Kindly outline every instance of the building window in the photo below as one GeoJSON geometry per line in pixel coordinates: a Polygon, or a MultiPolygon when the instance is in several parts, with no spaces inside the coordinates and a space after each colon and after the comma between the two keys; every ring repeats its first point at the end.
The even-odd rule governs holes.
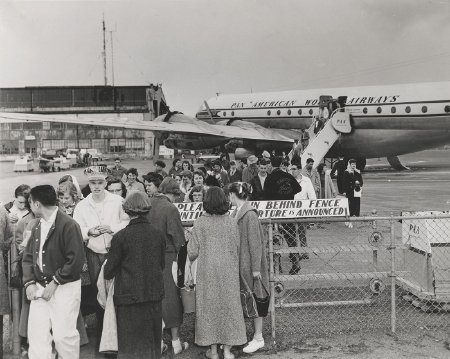
{"type": "Polygon", "coordinates": [[[427,113],[428,109],[427,110],[427,106],[423,106],[422,108],[422,112],[425,113],[427,113]]]}
{"type": "Polygon", "coordinates": [[[291,115],[291,110],[288,110],[287,113],[289,115],[291,115]]]}
{"type": "Polygon", "coordinates": [[[231,116],[234,116],[234,111],[232,111],[231,114],[231,116]]]}
{"type": "Polygon", "coordinates": [[[22,123],[11,123],[11,130],[22,130],[22,123]]]}
{"type": "Polygon", "coordinates": [[[38,130],[43,129],[43,123],[41,122],[27,122],[23,123],[23,129],[26,130],[38,130]]]}
{"type": "Polygon", "coordinates": [[[50,122],[43,122],[42,127],[43,130],[50,130],[50,122]]]}
{"type": "Polygon", "coordinates": [[[223,112],[223,117],[226,117],[226,112],[223,112]]]}
{"type": "Polygon", "coordinates": [[[313,115],[313,109],[310,109],[309,112],[310,115],[313,115]]]}
{"type": "Polygon", "coordinates": [[[64,129],[64,123],[62,123],[52,122],[51,125],[51,129],[64,129]]]}
{"type": "Polygon", "coordinates": [[[363,109],[363,113],[366,114],[368,113],[368,111],[367,107],[364,107],[363,109]]]}
{"type": "Polygon", "coordinates": [[[298,111],[298,115],[302,115],[302,109],[299,109],[298,111]]]}
{"type": "Polygon", "coordinates": [[[405,111],[406,113],[410,113],[411,111],[411,107],[410,106],[406,106],[405,111]]]}
{"type": "Polygon", "coordinates": [[[110,142],[110,152],[115,153],[126,152],[126,140],[124,139],[111,139],[110,142]]]}
{"type": "Polygon", "coordinates": [[[277,115],[280,115],[281,113],[281,111],[279,110],[277,110],[277,115]]]}
{"type": "Polygon", "coordinates": [[[377,108],[377,112],[379,115],[382,111],[382,108],[380,107],[377,108]]]}
{"type": "Polygon", "coordinates": [[[19,141],[17,140],[1,140],[0,143],[0,154],[18,154],[19,152],[19,141]]]}
{"type": "Polygon", "coordinates": [[[394,107],[391,107],[391,113],[394,113],[392,114],[396,113],[396,107],[392,106],[394,107]]]}
{"type": "Polygon", "coordinates": [[[450,112],[450,105],[446,105],[448,106],[445,106],[445,112],[448,113],[450,112]]]}
{"type": "Polygon", "coordinates": [[[56,149],[54,150],[63,149],[65,148],[65,140],[51,140],[51,149],[56,149]]]}

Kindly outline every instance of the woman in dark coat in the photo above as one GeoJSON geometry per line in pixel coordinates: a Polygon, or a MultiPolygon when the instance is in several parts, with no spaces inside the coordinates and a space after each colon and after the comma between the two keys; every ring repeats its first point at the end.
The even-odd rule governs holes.
{"type": "MultiPolygon", "coordinates": [[[[350,159],[348,163],[348,168],[344,171],[343,180],[343,187],[345,194],[348,199],[350,216],[360,216],[360,211],[361,189],[363,185],[363,180],[360,171],[356,167],[356,159],[350,159]],[[359,193],[359,196],[356,194],[359,193]]],[[[349,224],[352,228],[351,222],[349,224]]]]}
{"type": "MultiPolygon", "coordinates": [[[[239,265],[241,280],[246,282],[251,291],[259,298],[264,298],[268,295],[269,281],[269,274],[266,253],[266,239],[256,211],[247,200],[251,195],[251,185],[244,182],[237,182],[231,184],[229,189],[230,201],[236,208],[232,214],[237,220],[240,236],[240,246],[239,265]]],[[[254,319],[254,325],[255,329],[253,338],[243,350],[246,353],[252,353],[264,347],[264,341],[262,333],[263,323],[263,317],[258,317],[254,319]]]]}
{"type": "Polygon", "coordinates": [[[172,338],[172,345],[175,355],[187,348],[187,343],[181,343],[179,335],[179,329],[183,320],[183,309],[179,290],[175,283],[172,273],[172,266],[177,260],[177,255],[181,248],[185,243],[184,231],[179,212],[174,204],[175,198],[182,193],[176,181],[170,177],[166,177],[159,186],[159,193],[154,194],[151,200],[152,207],[147,217],[152,224],[162,233],[166,245],[165,250],[165,259],[166,265],[163,273],[165,294],[162,306],[163,319],[165,324],[165,329],[170,329],[172,338]]]}
{"type": "Polygon", "coordinates": [[[108,255],[104,270],[105,279],[115,279],[114,303],[116,307],[117,319],[118,347],[118,359],[161,358],[162,312],[162,300],[164,296],[164,287],[163,278],[165,242],[161,232],[151,225],[146,216],[152,206],[147,195],[142,192],[134,192],[127,197],[123,205],[124,211],[129,215],[131,220],[125,228],[114,235],[108,255]]]}

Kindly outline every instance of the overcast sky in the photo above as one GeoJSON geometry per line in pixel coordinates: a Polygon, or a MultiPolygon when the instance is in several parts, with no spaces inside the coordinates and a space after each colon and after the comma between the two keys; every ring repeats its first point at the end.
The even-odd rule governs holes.
{"type": "MultiPolygon", "coordinates": [[[[0,87],[102,85],[104,81],[102,57],[102,14],[104,13],[107,29],[113,31],[115,85],[144,85],[150,83],[161,83],[170,109],[193,115],[205,99],[211,98],[217,93],[232,93],[421,82],[450,80],[450,0],[243,0],[75,1],[4,1],[0,2],[0,87]]],[[[110,42],[108,32],[108,81],[112,83],[110,42]]]]}

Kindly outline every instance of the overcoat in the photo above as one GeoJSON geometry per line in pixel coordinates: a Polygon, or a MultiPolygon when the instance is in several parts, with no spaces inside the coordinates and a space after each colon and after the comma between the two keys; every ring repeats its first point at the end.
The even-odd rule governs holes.
{"type": "Polygon", "coordinates": [[[162,235],[165,241],[165,267],[163,272],[164,290],[164,298],[162,302],[162,306],[163,318],[166,328],[172,328],[181,326],[183,316],[183,312],[181,299],[179,290],[174,281],[172,274],[172,265],[177,259],[177,255],[180,249],[185,243],[184,231],[179,212],[175,205],[164,195],[160,194],[156,194],[151,199],[152,207],[147,217],[149,221],[162,235]]]}
{"type": "Polygon", "coordinates": [[[239,248],[240,242],[238,226],[235,219],[227,215],[214,215],[204,214],[195,221],[192,232],[192,237],[188,243],[188,256],[191,261],[197,259],[196,312],[195,335],[195,343],[201,346],[206,346],[214,344],[239,345],[246,343],[246,330],[240,298],[239,269],[239,248]]]}
{"type": "MultiPolygon", "coordinates": [[[[3,255],[0,255],[0,315],[5,315],[10,313],[9,300],[9,292],[6,277],[3,255]]],[[[10,239],[12,235],[11,230],[8,214],[6,210],[3,206],[0,206],[0,249],[3,251],[9,250],[11,242],[10,239]]]]}
{"type": "Polygon", "coordinates": [[[267,294],[263,289],[260,282],[253,280],[253,272],[260,272],[262,277],[262,283],[268,291],[269,289],[269,277],[266,250],[267,241],[260,223],[255,209],[246,201],[239,211],[235,210],[232,215],[237,220],[240,236],[240,246],[239,265],[242,278],[259,298],[264,298],[267,294]]]}

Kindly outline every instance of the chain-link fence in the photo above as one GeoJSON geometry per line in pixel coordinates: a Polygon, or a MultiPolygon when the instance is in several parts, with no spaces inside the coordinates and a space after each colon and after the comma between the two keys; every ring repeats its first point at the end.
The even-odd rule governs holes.
{"type": "MultiPolygon", "coordinates": [[[[272,336],[294,335],[299,337],[338,333],[381,331],[406,331],[413,328],[450,329],[450,214],[434,214],[430,212],[406,213],[402,216],[390,217],[363,217],[347,219],[337,218],[281,220],[263,221],[267,233],[272,303],[272,315],[267,320],[271,320],[272,336]]],[[[9,316],[5,316],[3,325],[4,345],[6,350],[16,347],[14,331],[9,316]]],[[[186,228],[193,224],[185,223],[186,228]]]]}
{"type": "Polygon", "coordinates": [[[349,223],[342,219],[301,219],[269,222],[266,226],[269,239],[269,246],[271,287],[273,298],[272,334],[280,333],[308,335],[380,330],[402,330],[415,327],[446,328],[450,327],[450,215],[435,215],[431,213],[406,213],[400,217],[368,217],[352,218],[349,223]]]}

